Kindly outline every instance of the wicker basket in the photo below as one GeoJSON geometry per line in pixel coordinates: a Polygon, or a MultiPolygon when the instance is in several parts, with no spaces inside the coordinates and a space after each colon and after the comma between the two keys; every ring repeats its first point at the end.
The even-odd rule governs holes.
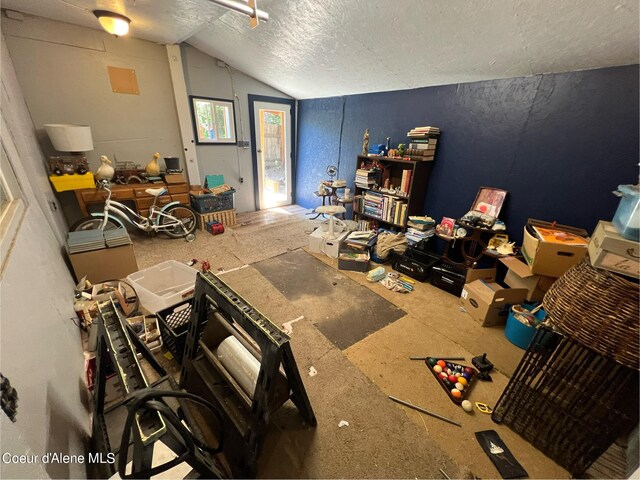
{"type": "Polygon", "coordinates": [[[610,272],[594,268],[589,263],[588,258],[571,268],[553,284],[544,297],[543,304],[551,323],[567,336],[599,353],[624,365],[638,370],[640,365],[639,352],[640,348],[639,293],[638,285],[610,272]]]}
{"type": "Polygon", "coordinates": [[[198,221],[198,226],[200,230],[204,231],[207,222],[216,221],[220,222],[226,227],[228,227],[236,225],[236,210],[234,209],[222,211],[203,214],[197,213],[198,221]]]}

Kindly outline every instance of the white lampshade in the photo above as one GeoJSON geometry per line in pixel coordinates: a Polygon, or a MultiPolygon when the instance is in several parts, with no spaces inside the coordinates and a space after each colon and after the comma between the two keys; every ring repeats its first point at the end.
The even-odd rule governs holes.
{"type": "Polygon", "coordinates": [[[85,125],[57,124],[45,124],[44,126],[55,149],[62,152],[82,152],[89,151],[94,149],[90,127],[85,125]]]}

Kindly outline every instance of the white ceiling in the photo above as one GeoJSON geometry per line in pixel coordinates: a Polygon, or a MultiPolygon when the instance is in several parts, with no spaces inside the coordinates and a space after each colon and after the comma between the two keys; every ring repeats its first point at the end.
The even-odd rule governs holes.
{"type": "Polygon", "coordinates": [[[131,17],[131,36],[162,43],[187,42],[208,54],[296,98],[312,98],[532,75],[639,63],[639,0],[450,0],[258,0],[259,7],[269,13],[270,20],[251,31],[246,16],[220,8],[207,0],[2,0],[1,7],[99,29],[93,9],[113,10],[131,17]]]}

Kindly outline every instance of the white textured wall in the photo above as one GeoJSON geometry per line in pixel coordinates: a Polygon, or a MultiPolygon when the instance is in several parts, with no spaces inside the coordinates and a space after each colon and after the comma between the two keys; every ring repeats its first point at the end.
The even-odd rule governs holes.
{"type": "MultiPolygon", "coordinates": [[[[2,28],[28,108],[46,153],[54,152],[42,125],[49,123],[87,124],[91,126],[95,149],[87,154],[93,171],[98,167],[100,155],[105,154],[120,161],[132,161],[145,166],[155,151],[164,156],[177,156],[183,159],[182,148],[166,50],[161,45],[128,37],[117,38],[101,31],[37,17],[26,15],[22,21],[2,17],[2,28]],[[112,91],[107,70],[109,66],[135,69],[140,95],[119,94],[112,91]]],[[[77,211],[68,210],[69,222],[77,218],[77,211]]],[[[66,195],[65,203],[75,204],[73,197],[66,195]]]]}
{"type": "MultiPolygon", "coordinates": [[[[77,454],[84,454],[84,441],[89,432],[89,415],[82,403],[84,364],[79,332],[70,319],[74,316],[72,305],[74,283],[62,255],[58,227],[63,221],[59,213],[49,210],[50,191],[44,169],[32,167],[44,161],[35,138],[35,130],[30,120],[5,42],[2,37],[2,115],[10,131],[1,131],[4,141],[14,140],[21,162],[14,167],[28,206],[13,247],[7,257],[0,284],[0,370],[18,391],[19,399],[17,423],[8,426],[4,418],[0,430],[0,451],[20,454],[28,452],[39,455],[49,451],[77,454]]],[[[84,465],[49,465],[42,468],[31,465],[3,465],[0,461],[0,478],[43,476],[44,470],[52,477],[85,477],[84,465]]]]}
{"type": "MultiPolygon", "coordinates": [[[[206,174],[223,174],[226,182],[236,188],[235,205],[239,212],[255,210],[253,164],[250,149],[245,149],[232,145],[200,145],[196,147],[200,172],[203,179],[206,174]],[[239,180],[241,175],[245,181],[241,184],[239,180]]],[[[226,68],[217,66],[216,59],[189,45],[183,44],[182,54],[188,93],[192,95],[225,99],[233,99],[231,79],[226,68]]],[[[244,126],[244,139],[253,142],[249,125],[248,94],[262,95],[283,98],[291,97],[239,71],[232,70],[235,91],[241,101],[235,100],[236,131],[238,140],[242,139],[240,115],[244,126]]]]}

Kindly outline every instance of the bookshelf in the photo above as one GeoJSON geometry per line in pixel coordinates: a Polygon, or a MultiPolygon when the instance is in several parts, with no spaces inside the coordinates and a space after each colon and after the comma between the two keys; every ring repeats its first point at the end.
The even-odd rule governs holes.
{"type": "MultiPolygon", "coordinates": [[[[371,179],[379,185],[384,186],[386,180],[395,187],[402,186],[403,176],[410,175],[410,179],[403,185],[408,195],[393,194],[382,192],[378,189],[361,187],[357,183],[354,187],[354,198],[353,219],[357,221],[370,221],[382,227],[394,227],[401,230],[405,229],[408,215],[424,215],[424,204],[428,180],[434,163],[430,161],[417,161],[386,157],[372,157],[357,155],[356,177],[364,162],[364,170],[370,170],[375,162],[379,163],[384,169],[371,179]]],[[[360,173],[360,179],[364,178],[360,173]]]]}

